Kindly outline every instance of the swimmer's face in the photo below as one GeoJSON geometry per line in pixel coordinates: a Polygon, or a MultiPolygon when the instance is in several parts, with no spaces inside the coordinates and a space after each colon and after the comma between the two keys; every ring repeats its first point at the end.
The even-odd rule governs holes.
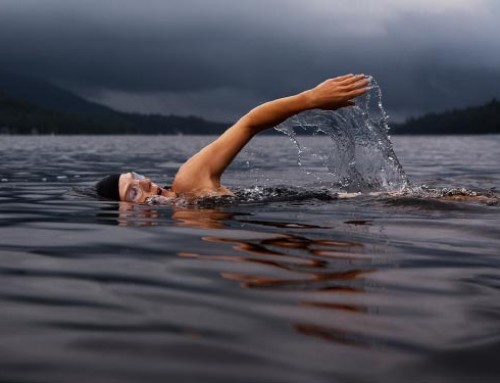
{"type": "Polygon", "coordinates": [[[120,174],[119,185],[119,190],[120,200],[129,202],[142,203],[149,197],[160,195],[166,197],[175,197],[175,193],[160,187],[148,178],[134,172],[120,174]]]}

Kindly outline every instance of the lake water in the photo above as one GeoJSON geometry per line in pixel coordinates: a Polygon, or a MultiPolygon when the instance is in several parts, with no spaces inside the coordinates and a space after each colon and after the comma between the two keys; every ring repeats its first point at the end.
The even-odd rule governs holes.
{"type": "MultiPolygon", "coordinates": [[[[402,196],[365,194],[349,199],[338,198],[324,159],[329,142],[321,137],[303,137],[304,154],[298,167],[296,146],[285,136],[258,136],[226,173],[223,184],[240,192],[239,200],[209,201],[198,206],[126,205],[94,199],[89,191],[96,180],[110,172],[135,170],[162,184],[171,182],[179,165],[211,137],[57,137],[26,137],[4,136],[0,138],[1,159],[0,184],[0,382],[252,382],[275,383],[499,381],[500,370],[500,206],[486,203],[448,201],[417,192],[402,196]]],[[[481,192],[500,189],[500,136],[458,137],[393,137],[395,152],[415,189],[464,188],[481,192]]]]}

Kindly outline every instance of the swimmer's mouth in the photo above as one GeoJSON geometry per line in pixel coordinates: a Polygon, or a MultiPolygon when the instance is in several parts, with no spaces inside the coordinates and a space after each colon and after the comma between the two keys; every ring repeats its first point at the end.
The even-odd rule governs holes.
{"type": "Polygon", "coordinates": [[[158,187],[157,194],[158,195],[162,195],[162,188],[158,187]]]}

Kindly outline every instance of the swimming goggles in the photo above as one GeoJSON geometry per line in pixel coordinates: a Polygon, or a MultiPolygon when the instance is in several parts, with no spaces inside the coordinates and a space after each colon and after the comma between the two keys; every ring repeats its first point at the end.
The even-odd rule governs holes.
{"type": "MultiPolygon", "coordinates": [[[[129,202],[141,202],[143,191],[142,186],[139,184],[133,184],[128,188],[125,200],[129,202]]],[[[146,180],[146,177],[132,171],[131,173],[135,181],[141,181],[146,180]]]]}

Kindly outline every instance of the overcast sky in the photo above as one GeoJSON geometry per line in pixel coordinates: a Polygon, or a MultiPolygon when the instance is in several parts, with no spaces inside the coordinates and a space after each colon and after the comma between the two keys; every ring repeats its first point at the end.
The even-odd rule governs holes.
{"type": "Polygon", "coordinates": [[[306,89],[327,78],[349,72],[371,74],[378,80],[384,95],[384,105],[394,119],[457,107],[480,104],[494,97],[500,98],[500,0],[158,0],[0,0],[0,70],[30,75],[49,80],[73,90],[87,98],[124,110],[185,115],[193,114],[212,119],[231,121],[257,104],[270,99],[306,89]]]}

